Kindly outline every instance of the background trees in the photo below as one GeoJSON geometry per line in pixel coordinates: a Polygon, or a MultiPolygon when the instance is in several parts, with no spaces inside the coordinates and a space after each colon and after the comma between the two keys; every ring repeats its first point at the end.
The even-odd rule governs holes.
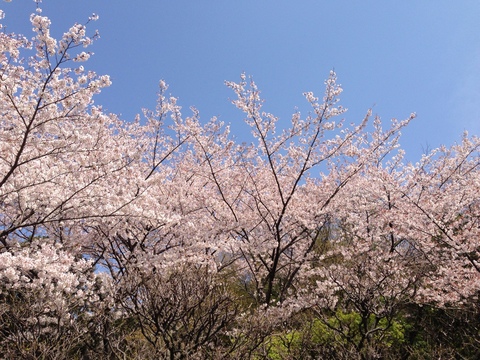
{"type": "Polygon", "coordinates": [[[167,96],[167,85],[160,81],[157,108],[132,123],[125,123],[93,104],[92,97],[111,82],[107,76],[99,76],[79,65],[90,56],[85,50],[97,36],[87,37],[86,25],[75,25],[58,41],[49,35],[50,20],[36,12],[31,18],[36,36],[32,42],[21,36],[1,32],[0,112],[0,324],[2,352],[12,357],[35,358],[310,358],[419,358],[437,355],[475,357],[479,350],[478,338],[479,236],[479,138],[465,135],[460,144],[432,151],[415,164],[405,164],[398,142],[400,130],[412,120],[394,121],[385,129],[378,117],[371,122],[369,112],[360,124],[347,127],[339,117],[345,112],[338,102],[341,89],[333,71],[325,82],[325,92],[321,101],[311,93],[304,94],[311,108],[307,114],[293,113],[289,127],[277,129],[278,117],[263,111],[258,87],[243,74],[239,83],[227,82],[236,96],[232,103],[243,112],[255,142],[251,144],[237,144],[226,126],[214,118],[203,124],[194,108],[190,117],[183,116],[175,98],[167,96]]]}

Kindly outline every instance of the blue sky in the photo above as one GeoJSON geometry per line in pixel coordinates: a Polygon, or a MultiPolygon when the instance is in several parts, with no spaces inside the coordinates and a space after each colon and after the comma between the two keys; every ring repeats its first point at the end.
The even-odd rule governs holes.
{"type": "MultiPolygon", "coordinates": [[[[107,0],[42,0],[43,14],[52,19],[52,32],[60,37],[74,22],[84,23],[93,12],[99,14],[100,20],[89,25],[90,30],[99,29],[101,37],[92,48],[95,53],[88,66],[101,74],[109,74],[114,84],[96,99],[109,111],[120,114],[128,122],[145,107],[154,108],[159,79],[164,79],[170,86],[170,92],[177,97],[185,115],[189,114],[189,106],[196,106],[204,120],[216,115],[231,126],[241,139],[246,130],[242,123],[243,115],[228,102],[234,94],[223,85],[225,80],[238,80],[242,71],[254,77],[266,100],[265,109],[280,117],[280,122],[287,125],[296,106],[304,115],[309,109],[302,95],[303,91],[313,91],[321,97],[323,90],[323,82],[333,67],[344,89],[341,104],[349,109],[345,116],[348,122],[359,122],[370,107],[386,122],[393,117],[403,120],[412,112],[417,112],[417,119],[403,132],[402,143],[409,160],[416,161],[424,149],[457,142],[464,130],[480,136],[480,2],[476,0],[412,0],[408,1],[382,0],[202,0],[145,0],[141,1],[107,0]]],[[[6,14],[7,31],[31,35],[29,16],[36,8],[32,0],[14,0],[0,5],[6,14]]]]}

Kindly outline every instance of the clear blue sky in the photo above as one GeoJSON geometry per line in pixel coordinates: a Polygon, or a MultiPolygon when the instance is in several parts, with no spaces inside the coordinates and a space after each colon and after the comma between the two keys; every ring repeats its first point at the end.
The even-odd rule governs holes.
{"type": "MultiPolygon", "coordinates": [[[[235,0],[145,0],[141,1],[109,0],[43,0],[43,14],[52,18],[52,32],[60,37],[74,22],[84,23],[93,12],[99,14],[100,19],[88,28],[100,30],[101,39],[91,48],[95,53],[88,66],[101,74],[110,74],[113,84],[96,100],[110,112],[119,113],[123,119],[129,121],[145,107],[154,108],[158,81],[165,78],[173,95],[178,97],[185,116],[191,112],[187,108],[192,105],[198,108],[203,119],[216,115],[226,122],[241,136],[245,128],[241,123],[243,116],[228,101],[233,95],[223,84],[225,80],[238,80],[242,71],[253,76],[266,100],[266,108],[287,124],[296,105],[305,114],[309,107],[301,95],[305,91],[314,91],[321,97],[323,90],[323,81],[333,67],[344,89],[342,104],[350,110],[346,113],[347,122],[359,122],[369,107],[385,121],[393,117],[401,119],[416,111],[418,118],[403,133],[402,143],[410,160],[415,161],[426,147],[435,147],[441,144],[451,145],[458,140],[464,130],[480,136],[480,0],[409,0],[235,0]]],[[[0,8],[5,10],[7,30],[30,36],[29,14],[36,10],[33,0],[14,0],[0,3],[0,8]]]]}

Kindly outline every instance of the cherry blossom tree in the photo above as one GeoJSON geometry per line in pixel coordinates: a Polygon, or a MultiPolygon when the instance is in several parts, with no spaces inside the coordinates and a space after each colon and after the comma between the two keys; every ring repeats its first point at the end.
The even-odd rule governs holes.
{"type": "MultiPolygon", "coordinates": [[[[98,35],[86,36],[86,25],[75,24],[58,41],[50,36],[50,20],[42,15],[39,7],[30,19],[36,36],[31,41],[20,35],[0,33],[1,59],[0,82],[0,254],[2,258],[2,332],[5,336],[4,349],[14,356],[42,356],[54,358],[68,358],[78,351],[83,351],[87,342],[85,335],[93,332],[94,321],[79,321],[105,305],[105,313],[109,318],[112,307],[96,285],[94,278],[102,278],[101,274],[94,275],[95,259],[88,261],[81,260],[91,247],[91,235],[85,226],[118,216],[134,197],[135,192],[128,187],[129,173],[138,150],[129,129],[113,115],[103,113],[101,107],[93,105],[92,97],[111,83],[108,76],[98,76],[93,72],[85,70],[81,63],[90,57],[83,49],[88,47],[98,35]],[[71,348],[82,343],[83,350],[71,348]]],[[[87,25],[98,17],[92,16],[87,25]]]]}
{"type": "Polygon", "coordinates": [[[285,301],[290,290],[295,287],[297,274],[310,260],[314,248],[320,235],[332,218],[329,207],[336,197],[341,196],[344,187],[357,176],[372,156],[386,156],[393,148],[387,144],[411,119],[394,124],[390,130],[377,134],[376,142],[366,143],[363,132],[368,120],[368,115],[360,125],[350,130],[343,127],[343,121],[334,118],[343,114],[343,108],[337,104],[341,89],[336,83],[336,75],[332,72],[326,83],[326,92],[322,103],[311,93],[304,94],[312,107],[312,113],[302,120],[300,113],[294,113],[290,127],[275,135],[278,118],[261,110],[262,103],[258,89],[253,81],[248,88],[245,75],[239,84],[227,83],[236,93],[235,105],[246,113],[246,121],[259,144],[248,147],[235,147],[224,139],[220,149],[207,138],[194,137],[207,165],[207,176],[216,188],[218,204],[211,212],[215,219],[230,228],[229,255],[238,259],[242,264],[247,287],[251,287],[251,295],[260,304],[269,304],[285,301]],[[321,170],[329,172],[321,174],[321,170]]]}
{"type": "MultiPolygon", "coordinates": [[[[98,35],[87,36],[87,29],[98,17],[94,14],[86,24],[75,24],[58,41],[50,35],[50,20],[38,9],[31,17],[34,39],[0,31],[0,314],[1,352],[13,357],[186,358],[293,358],[297,356],[349,358],[393,357],[405,350],[414,356],[420,335],[431,340],[435,333],[422,331],[420,324],[431,324],[438,313],[439,324],[466,324],[467,312],[478,316],[478,294],[480,286],[479,239],[480,139],[465,134],[460,144],[433,150],[417,163],[406,163],[399,142],[400,132],[415,116],[402,121],[394,120],[387,126],[369,112],[359,124],[346,125],[338,98],[342,90],[333,71],[325,82],[325,92],[321,100],[310,92],[304,93],[308,106],[307,113],[294,112],[288,125],[281,124],[279,117],[264,111],[259,89],[253,80],[242,74],[239,82],[226,82],[235,95],[233,105],[242,111],[253,142],[238,144],[229,127],[214,117],[204,122],[194,107],[186,117],[176,98],[169,95],[167,83],[160,81],[156,108],[127,123],[93,103],[94,96],[111,83],[109,77],[89,71],[82,65],[92,54],[87,50],[98,35]]],[[[468,341],[471,356],[480,346],[475,341],[475,325],[462,332],[462,340],[468,341]]],[[[442,354],[437,336],[428,352],[442,354]]],[[[456,340],[443,353],[460,354],[456,340]]]]}
{"type": "Polygon", "coordinates": [[[108,76],[98,76],[93,72],[85,70],[81,62],[88,58],[88,53],[78,50],[91,44],[96,35],[91,38],[86,35],[86,26],[76,24],[57,41],[49,35],[50,20],[38,13],[30,17],[36,36],[32,42],[21,36],[2,33],[0,105],[2,109],[0,140],[0,202],[2,206],[0,221],[0,242],[5,249],[18,242],[32,241],[36,237],[54,232],[58,242],[68,236],[71,241],[76,227],[72,224],[82,219],[113,215],[130,199],[114,190],[105,192],[112,175],[124,171],[135,157],[135,147],[130,143],[126,131],[115,116],[103,114],[101,107],[93,105],[92,96],[111,83],[108,76]],[[75,68],[67,68],[66,64],[73,64],[75,68]],[[97,204],[107,204],[100,208],[97,204]]]}
{"type": "Polygon", "coordinates": [[[108,302],[109,292],[109,277],[93,273],[90,261],[76,258],[56,245],[41,243],[35,243],[28,247],[15,247],[0,254],[0,331],[2,338],[0,345],[4,355],[13,358],[69,358],[83,351],[89,335],[87,331],[97,312],[108,302]]]}
{"type": "Polygon", "coordinates": [[[478,195],[479,191],[480,141],[478,137],[470,137],[465,133],[461,142],[449,148],[441,147],[424,156],[420,162],[409,168],[408,182],[402,192],[403,212],[408,211],[410,215],[408,223],[410,230],[410,236],[416,240],[416,245],[430,265],[431,271],[421,292],[426,301],[433,301],[440,305],[460,303],[472,297],[477,298],[480,287],[480,265],[479,261],[480,251],[478,244],[480,217],[478,195]]]}
{"type": "MultiPolygon", "coordinates": [[[[466,310],[477,302],[478,291],[477,246],[475,233],[478,229],[478,214],[475,206],[476,200],[478,161],[478,138],[465,136],[460,144],[448,149],[444,147],[424,156],[420,164],[404,164],[402,151],[387,162],[376,160],[364,168],[361,175],[345,187],[350,197],[341,197],[334,203],[336,218],[330,239],[331,247],[318,258],[319,264],[310,271],[316,278],[315,286],[304,286],[303,290],[311,300],[317,317],[346,344],[350,343],[353,353],[361,357],[385,356],[382,351],[391,351],[382,347],[394,328],[398,328],[400,319],[415,313],[418,305],[458,309],[464,305],[466,310]]],[[[370,143],[375,142],[375,132],[373,138],[370,143]]]]}

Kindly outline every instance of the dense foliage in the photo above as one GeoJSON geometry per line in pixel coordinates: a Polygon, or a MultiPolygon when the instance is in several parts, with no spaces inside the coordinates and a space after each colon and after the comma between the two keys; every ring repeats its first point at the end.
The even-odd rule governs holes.
{"type": "Polygon", "coordinates": [[[5,358],[46,359],[378,359],[480,358],[480,316],[478,295],[480,287],[480,138],[465,134],[458,145],[434,149],[414,164],[405,162],[398,142],[401,129],[415,117],[385,125],[369,112],[359,124],[347,126],[341,118],[345,110],[337,103],[341,90],[333,71],[326,81],[321,100],[311,93],[304,94],[311,110],[293,114],[289,125],[278,126],[278,118],[264,111],[256,84],[243,74],[238,82],[226,82],[236,96],[232,104],[242,111],[252,135],[252,144],[238,144],[225,125],[214,118],[202,124],[196,109],[186,118],[173,97],[167,97],[167,85],[160,81],[157,108],[131,124],[93,104],[92,97],[111,83],[109,77],[85,70],[81,63],[91,56],[86,50],[97,36],[88,37],[87,26],[98,17],[92,16],[86,25],[75,24],[58,40],[50,36],[50,22],[39,9],[30,18],[36,36],[32,39],[0,31],[0,352],[5,358]]]}

